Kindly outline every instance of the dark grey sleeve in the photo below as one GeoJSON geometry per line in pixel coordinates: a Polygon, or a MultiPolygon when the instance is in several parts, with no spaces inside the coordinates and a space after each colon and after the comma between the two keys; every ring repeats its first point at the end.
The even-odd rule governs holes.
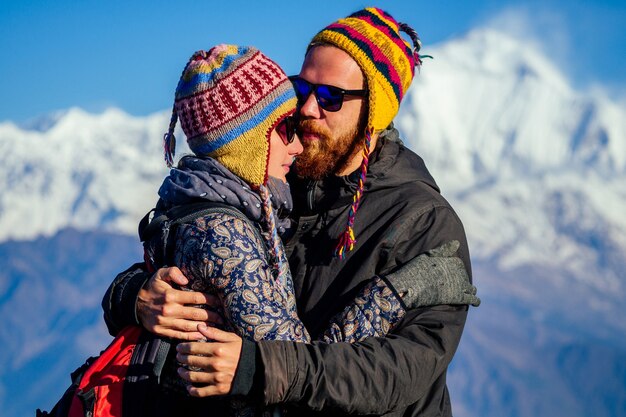
{"type": "Polygon", "coordinates": [[[453,240],[414,258],[393,272],[381,277],[392,287],[401,298],[407,309],[438,305],[471,305],[476,307],[480,305],[480,300],[476,295],[477,289],[471,283],[463,261],[456,255],[461,243],[457,240],[453,240]]]}
{"type": "Polygon", "coordinates": [[[144,284],[153,274],[148,272],[144,263],[136,263],[126,270],[117,275],[107,290],[104,296],[101,304],[103,309],[105,323],[110,334],[114,336],[123,328],[128,325],[140,325],[139,321],[136,315],[136,301],[140,290],[144,284]]]}
{"type": "Polygon", "coordinates": [[[369,338],[355,344],[314,342],[310,344],[279,341],[258,341],[264,376],[264,400],[265,404],[293,403],[311,410],[352,414],[383,414],[414,404],[433,404],[433,397],[443,392],[445,384],[445,372],[457,348],[467,316],[467,306],[448,306],[417,308],[408,312],[404,320],[393,333],[383,338],[369,338]]]}

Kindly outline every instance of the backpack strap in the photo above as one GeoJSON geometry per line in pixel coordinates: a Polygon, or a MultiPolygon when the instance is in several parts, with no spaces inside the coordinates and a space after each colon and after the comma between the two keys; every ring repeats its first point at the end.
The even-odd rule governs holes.
{"type": "MultiPolygon", "coordinates": [[[[259,227],[237,208],[223,203],[206,201],[175,206],[162,213],[153,209],[144,216],[139,225],[139,236],[144,245],[144,258],[154,270],[164,266],[173,264],[173,257],[175,246],[176,229],[182,224],[190,223],[203,216],[218,213],[226,214],[248,223],[256,236],[262,242],[264,241],[259,227]],[[154,240],[156,236],[160,238],[157,245],[154,240]]],[[[266,254],[268,249],[264,247],[264,251],[266,254]]]]}
{"type": "Polygon", "coordinates": [[[174,346],[176,342],[170,339],[160,337],[148,332],[144,330],[141,335],[130,360],[128,371],[123,388],[123,398],[128,399],[122,401],[122,416],[137,416],[150,415],[145,411],[151,409],[151,400],[153,395],[159,395],[158,385],[161,379],[161,375],[168,356],[171,352],[175,352],[174,346]]]}
{"type": "Polygon", "coordinates": [[[213,212],[220,212],[220,208],[237,212],[237,217],[247,217],[240,211],[231,206],[222,203],[214,202],[197,202],[175,206],[166,211],[154,216],[157,212],[156,207],[149,211],[142,219],[139,224],[138,232],[141,241],[144,242],[149,240],[159,233],[164,224],[169,223],[174,223],[179,224],[191,221],[204,215],[213,212]]]}

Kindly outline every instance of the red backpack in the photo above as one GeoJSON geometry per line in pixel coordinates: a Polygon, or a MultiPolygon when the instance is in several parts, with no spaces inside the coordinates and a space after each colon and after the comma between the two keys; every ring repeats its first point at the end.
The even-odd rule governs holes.
{"type": "Polygon", "coordinates": [[[80,379],[68,411],[68,417],[82,417],[86,415],[99,416],[122,416],[122,400],[124,383],[134,350],[142,330],[135,326],[128,326],[122,330],[114,340],[88,368],[80,379]]]}
{"type": "Polygon", "coordinates": [[[90,357],[84,364],[71,374],[72,383],[50,412],[36,410],[36,417],[112,417],[144,415],[143,411],[159,383],[166,360],[172,346],[172,342],[154,335],[137,326],[128,326],[121,330],[108,347],[97,357],[90,357]],[[126,396],[131,397],[132,401],[123,401],[126,396]]]}

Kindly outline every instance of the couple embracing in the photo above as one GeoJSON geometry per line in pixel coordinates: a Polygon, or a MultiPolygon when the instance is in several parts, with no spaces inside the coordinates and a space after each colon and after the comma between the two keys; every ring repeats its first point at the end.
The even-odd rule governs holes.
{"type": "MultiPolygon", "coordinates": [[[[128,325],[140,325],[160,336],[179,341],[158,395],[145,415],[243,415],[280,414],[452,416],[445,375],[459,342],[470,305],[479,305],[471,281],[469,253],[462,222],[442,195],[420,157],[404,146],[392,122],[421,62],[419,38],[414,30],[378,8],[367,8],[329,25],[311,39],[299,75],[288,77],[277,64],[253,47],[222,45],[192,54],[177,85],[171,123],[165,137],[166,163],[174,165],[175,125],[180,124],[193,154],[182,157],[161,185],[155,216],[172,208],[203,202],[215,206],[203,215],[179,226],[174,233],[172,260],[168,267],[149,258],[117,276],[103,300],[106,324],[113,335],[128,325]]],[[[146,241],[146,254],[155,253],[164,243],[160,235],[146,241]]]]}

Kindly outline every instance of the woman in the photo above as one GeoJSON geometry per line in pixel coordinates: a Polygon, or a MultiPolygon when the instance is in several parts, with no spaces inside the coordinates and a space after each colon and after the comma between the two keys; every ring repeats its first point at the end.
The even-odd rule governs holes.
{"type": "MultiPolygon", "coordinates": [[[[161,185],[156,212],[201,201],[215,203],[216,210],[179,227],[175,237],[174,262],[189,279],[188,289],[216,294],[222,303],[226,329],[252,340],[287,340],[310,342],[310,337],[297,315],[292,281],[280,235],[288,234],[291,224],[286,216],[293,206],[285,176],[294,159],[303,149],[294,131],[293,115],[296,109],[296,96],[290,81],[280,67],[254,48],[220,44],[209,51],[197,51],[187,63],[177,87],[170,128],[165,137],[166,162],[171,166],[175,147],[174,128],[179,119],[193,156],[184,156],[161,185]]],[[[326,341],[355,341],[363,337],[384,335],[405,313],[400,301],[382,281],[376,280],[364,289],[351,305],[331,321],[322,339],[326,341]]],[[[147,253],[157,251],[163,244],[159,237],[147,243],[147,253]]],[[[169,374],[170,384],[177,376],[169,374]]]]}

